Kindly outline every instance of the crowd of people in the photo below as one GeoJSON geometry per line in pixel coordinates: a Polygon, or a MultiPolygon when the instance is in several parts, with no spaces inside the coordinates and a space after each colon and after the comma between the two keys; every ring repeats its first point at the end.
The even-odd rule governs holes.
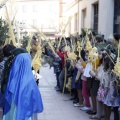
{"type": "MultiPolygon", "coordinates": [[[[117,59],[119,56],[119,44],[120,34],[113,34],[114,37],[109,39],[108,43],[99,36],[95,36],[94,40],[90,38],[92,49],[96,52],[97,56],[95,59],[87,48],[87,43],[84,42],[84,45],[78,46],[77,42],[80,41],[76,39],[71,43],[70,39],[62,39],[59,49],[58,47],[58,43],[54,42],[54,53],[49,45],[42,45],[43,49],[43,57],[45,61],[47,61],[45,56],[47,56],[50,66],[53,66],[56,77],[56,82],[55,91],[63,93],[70,93],[72,97],[69,99],[74,101],[73,102],[74,107],[80,107],[80,110],[84,111],[90,115],[89,119],[97,119],[99,120],[103,118],[106,120],[110,120],[111,112],[112,110],[114,113],[114,120],[119,120],[120,93],[120,81],[119,76],[116,75],[113,70],[117,59]],[[71,48],[74,55],[70,57],[71,48]],[[81,50],[77,49],[81,46],[81,50]],[[67,46],[64,44],[67,43],[67,46]],[[74,47],[72,46],[74,43],[74,47]]],[[[33,68],[31,65],[31,58],[32,55],[33,58],[37,50],[37,40],[31,50],[31,55],[23,48],[17,48],[10,44],[3,46],[0,50],[0,80],[1,84],[0,99],[0,107],[3,108],[3,120],[37,120],[37,113],[42,112],[43,110],[43,106],[41,96],[39,92],[38,86],[38,78],[36,85],[35,77],[32,72],[33,68]]]]}
{"type": "MultiPolygon", "coordinates": [[[[116,75],[113,71],[116,61],[118,54],[118,47],[120,36],[119,34],[113,34],[114,38],[110,38],[108,42],[104,41],[98,36],[96,36],[94,40],[93,49],[95,46],[98,50],[98,56],[95,62],[90,62],[89,50],[88,52],[84,46],[80,52],[80,57],[78,52],[77,49],[74,52],[75,53],[77,57],[74,59],[70,60],[68,57],[68,51],[66,51],[65,45],[61,44],[60,48],[56,50],[56,54],[53,53],[51,49],[47,46],[45,46],[44,54],[50,57],[53,61],[52,66],[53,64],[54,72],[56,75],[57,85],[55,86],[55,90],[58,91],[62,92],[71,93],[73,97],[69,100],[73,100],[73,103],[74,107],[80,107],[80,110],[85,111],[87,112],[85,113],[90,115],[89,119],[97,119],[99,120],[103,118],[106,120],[110,120],[111,112],[112,110],[114,113],[114,120],[119,120],[119,116],[120,96],[120,83],[119,76],[116,76],[116,75]],[[91,101],[90,103],[90,99],[91,97],[91,101]]],[[[92,44],[92,39],[91,42],[92,44]]]]}

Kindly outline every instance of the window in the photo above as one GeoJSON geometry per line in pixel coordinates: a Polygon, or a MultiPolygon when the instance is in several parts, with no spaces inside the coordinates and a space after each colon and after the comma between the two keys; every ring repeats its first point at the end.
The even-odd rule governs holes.
{"type": "Polygon", "coordinates": [[[86,9],[82,10],[82,28],[87,28],[87,20],[86,9]]]}
{"type": "Polygon", "coordinates": [[[49,26],[50,29],[54,29],[55,28],[55,24],[54,23],[50,23],[49,26]]]}
{"type": "Polygon", "coordinates": [[[28,22],[26,20],[22,20],[22,23],[25,24],[28,22]]]}
{"type": "Polygon", "coordinates": [[[50,4],[49,7],[49,12],[54,12],[55,11],[55,7],[54,4],[50,4]]]}
{"type": "Polygon", "coordinates": [[[114,33],[119,33],[120,35],[120,1],[119,0],[115,0],[115,4],[114,7],[115,5],[114,10],[114,33]]]}
{"type": "Polygon", "coordinates": [[[22,6],[23,12],[27,12],[27,5],[24,5],[22,6]]]}
{"type": "Polygon", "coordinates": [[[45,28],[44,27],[44,24],[41,24],[41,29],[45,28]]]}
{"type": "Polygon", "coordinates": [[[49,28],[49,24],[46,22],[47,23],[42,23],[40,28],[43,29],[48,29],[49,28]]]}
{"type": "Polygon", "coordinates": [[[38,10],[38,6],[37,5],[33,5],[33,12],[37,12],[38,10]]]}
{"type": "Polygon", "coordinates": [[[94,17],[93,20],[94,21],[93,24],[93,28],[95,32],[98,32],[98,21],[99,13],[98,15],[99,11],[99,7],[98,3],[94,4],[93,5],[94,12],[93,17],[94,17]]]}
{"type": "Polygon", "coordinates": [[[33,20],[33,26],[37,26],[36,27],[38,26],[38,21],[37,20],[33,20]]]}

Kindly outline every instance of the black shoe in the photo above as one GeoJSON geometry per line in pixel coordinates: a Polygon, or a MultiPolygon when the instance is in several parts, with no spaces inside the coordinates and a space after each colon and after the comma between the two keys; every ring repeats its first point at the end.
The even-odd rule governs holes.
{"type": "Polygon", "coordinates": [[[54,89],[57,89],[58,87],[59,86],[55,86],[54,89]]]}
{"type": "Polygon", "coordinates": [[[90,115],[96,115],[97,112],[91,111],[87,111],[89,112],[85,112],[88,113],[90,115]]]}
{"type": "Polygon", "coordinates": [[[70,92],[66,90],[65,89],[64,94],[68,94],[70,92]]]}
{"type": "Polygon", "coordinates": [[[56,91],[60,91],[62,90],[58,87],[57,89],[56,87],[56,91]]]}
{"type": "Polygon", "coordinates": [[[75,97],[71,98],[69,99],[71,100],[75,100],[75,97]]]}
{"type": "Polygon", "coordinates": [[[73,102],[73,104],[78,103],[79,102],[76,98],[73,102]]]}

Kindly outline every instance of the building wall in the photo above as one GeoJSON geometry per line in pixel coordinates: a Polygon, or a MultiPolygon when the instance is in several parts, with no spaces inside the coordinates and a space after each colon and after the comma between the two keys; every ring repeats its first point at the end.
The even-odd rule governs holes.
{"type": "Polygon", "coordinates": [[[58,27],[59,11],[59,2],[58,0],[54,1],[49,1],[49,0],[47,1],[30,1],[16,2],[16,6],[17,10],[16,20],[21,22],[25,23],[25,27],[26,29],[30,29],[31,28],[30,25],[34,25],[43,30],[44,31],[49,32],[53,32],[58,31],[58,27]]]}
{"type": "Polygon", "coordinates": [[[98,32],[105,35],[105,39],[106,38],[111,34],[113,33],[113,26],[114,10],[114,0],[82,0],[84,1],[80,1],[79,4],[79,33],[81,33],[81,29],[83,26],[83,19],[82,10],[86,9],[86,19],[85,28],[87,25],[87,28],[91,28],[93,29],[94,20],[93,19],[93,15],[94,11],[93,8],[93,4],[97,2],[99,3],[99,11],[98,26],[98,32]]]}
{"type": "MultiPolygon", "coordinates": [[[[20,2],[20,0],[17,0],[19,1],[15,3],[17,11],[16,20],[20,22],[24,22],[25,23],[24,26],[26,28],[30,28],[30,25],[37,25],[40,29],[43,28],[45,29],[43,30],[50,32],[54,31],[55,32],[59,31],[59,27],[58,29],[59,23],[59,17],[67,16],[66,17],[66,23],[70,17],[73,16],[74,16],[71,21],[67,27],[66,31],[66,35],[69,36],[70,34],[74,34],[77,32],[81,33],[81,28],[92,28],[93,30],[94,21],[93,17],[94,13],[93,4],[97,2],[99,3],[99,8],[98,27],[98,32],[105,35],[105,39],[106,38],[111,34],[113,33],[114,19],[114,1],[119,1],[119,0],[76,0],[64,0],[42,1],[37,1],[21,0],[24,2],[20,2]],[[84,10],[85,11],[86,9],[86,13],[84,16],[83,11],[84,10]],[[79,18],[80,19],[76,19],[76,13],[79,18]],[[75,28],[77,23],[77,31],[75,28]],[[65,4],[59,4],[61,3],[66,3],[66,7],[65,4]],[[78,5],[78,1],[79,1],[79,7],[78,5]],[[55,29],[50,29],[50,28],[54,28],[55,29]],[[74,23],[77,22],[76,24],[74,23]],[[64,6],[64,10],[63,8],[64,6]],[[60,9],[60,13],[59,11],[60,9]]],[[[2,8],[0,11],[0,15],[4,16],[2,11],[4,11],[2,8]]]]}
{"type": "Polygon", "coordinates": [[[11,20],[15,15],[15,8],[14,10],[15,6],[14,4],[15,2],[11,0],[2,0],[1,2],[0,0],[0,5],[3,5],[1,9],[0,7],[0,17],[3,17],[1,18],[6,19],[6,11],[5,4],[7,7],[7,9],[11,20]]]}
{"type": "Polygon", "coordinates": [[[69,36],[70,34],[74,34],[73,35],[77,33],[78,31],[78,1],[77,0],[73,0],[69,1],[67,0],[66,3],[66,9],[64,15],[65,13],[66,19],[66,23],[68,21],[71,16],[72,18],[72,19],[70,23],[68,25],[66,31],[66,36],[69,36]],[[77,24],[77,28],[76,26],[77,24]]]}
{"type": "Polygon", "coordinates": [[[79,21],[80,25],[79,23],[80,27],[79,31],[81,31],[82,26],[83,27],[82,23],[83,25],[83,15],[82,11],[86,9],[86,18],[85,27],[89,28],[93,28],[93,24],[92,13],[93,12],[92,9],[92,4],[98,1],[99,0],[82,0],[84,1],[80,1],[79,4],[79,21]]]}
{"type": "Polygon", "coordinates": [[[63,9],[62,5],[63,1],[61,0],[59,0],[59,17],[62,17],[63,9]]]}
{"type": "Polygon", "coordinates": [[[99,0],[99,32],[105,35],[105,39],[106,38],[109,36],[111,35],[109,34],[113,34],[113,30],[114,16],[114,0],[99,0]]]}
{"type": "MultiPolygon", "coordinates": [[[[37,1],[31,0],[14,0],[14,3],[9,2],[8,0],[7,4],[8,8],[10,8],[8,11],[11,19],[11,21],[14,15],[12,15],[11,17],[11,13],[15,13],[16,10],[16,14],[15,19],[16,23],[20,23],[19,27],[22,27],[24,33],[24,31],[32,32],[36,32],[36,30],[32,29],[31,25],[37,26],[40,29],[44,32],[50,34],[56,34],[59,30],[59,0],[44,0],[46,1],[41,0],[37,1]],[[12,4],[14,5],[13,10],[10,10],[12,4]]],[[[0,9],[0,17],[1,15],[4,19],[5,13],[5,8],[1,8],[3,9],[0,9]]]]}

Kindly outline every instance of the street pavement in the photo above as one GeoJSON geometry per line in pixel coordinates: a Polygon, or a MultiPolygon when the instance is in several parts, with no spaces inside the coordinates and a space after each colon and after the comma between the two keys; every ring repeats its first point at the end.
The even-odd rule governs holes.
{"type": "MultiPolygon", "coordinates": [[[[72,101],[69,100],[70,96],[71,97],[69,94],[63,94],[59,92],[56,92],[54,89],[54,88],[56,85],[56,80],[55,75],[53,71],[53,67],[52,69],[49,69],[49,67],[42,67],[40,73],[42,75],[42,79],[40,79],[40,81],[39,86],[43,101],[44,106],[44,110],[43,113],[42,113],[38,115],[39,120],[90,120],[89,117],[89,115],[85,112],[80,110],[80,107],[74,107],[72,101]]],[[[112,120],[113,120],[113,114],[111,119],[112,120]]]]}

